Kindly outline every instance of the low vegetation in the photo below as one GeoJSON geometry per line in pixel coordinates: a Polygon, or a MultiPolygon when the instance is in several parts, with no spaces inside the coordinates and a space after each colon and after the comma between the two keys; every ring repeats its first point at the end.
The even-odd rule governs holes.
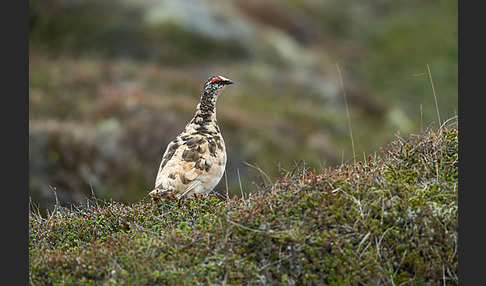
{"type": "Polygon", "coordinates": [[[31,204],[29,219],[29,277],[31,285],[61,284],[132,285],[172,284],[287,285],[303,284],[328,285],[458,285],[458,205],[457,201],[458,179],[458,130],[456,125],[397,139],[381,150],[381,154],[368,157],[354,164],[347,163],[320,171],[310,170],[303,161],[292,170],[282,170],[277,182],[257,185],[243,197],[221,197],[214,195],[183,200],[169,199],[163,202],[152,203],[147,199],[131,204],[90,198],[83,204],[66,207],[58,205],[46,215],[41,215],[35,204],[31,204]]]}

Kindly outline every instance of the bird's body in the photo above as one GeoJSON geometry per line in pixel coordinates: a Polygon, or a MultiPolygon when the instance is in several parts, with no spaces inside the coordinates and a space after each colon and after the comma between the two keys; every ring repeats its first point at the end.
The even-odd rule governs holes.
{"type": "Polygon", "coordinates": [[[216,103],[219,95],[226,86],[234,82],[222,76],[214,76],[209,78],[205,84],[201,100],[197,107],[196,113],[194,117],[186,126],[183,132],[176,137],[173,141],[169,143],[164,153],[155,182],[155,187],[149,194],[152,198],[156,199],[164,197],[169,193],[173,193],[176,197],[189,196],[195,194],[208,194],[219,182],[225,170],[227,158],[225,144],[216,119],[216,103]]]}

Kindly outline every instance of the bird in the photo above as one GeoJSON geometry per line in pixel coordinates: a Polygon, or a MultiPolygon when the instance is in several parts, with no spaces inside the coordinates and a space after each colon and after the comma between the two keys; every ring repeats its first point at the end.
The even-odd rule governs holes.
{"type": "Polygon", "coordinates": [[[203,87],[203,91],[194,116],[177,137],[167,145],[161,161],[155,181],[155,187],[148,195],[155,201],[173,194],[177,198],[194,196],[194,194],[208,195],[220,181],[226,168],[227,156],[225,143],[217,122],[216,113],[216,104],[219,96],[226,87],[235,82],[223,76],[217,75],[208,78],[203,87]]]}

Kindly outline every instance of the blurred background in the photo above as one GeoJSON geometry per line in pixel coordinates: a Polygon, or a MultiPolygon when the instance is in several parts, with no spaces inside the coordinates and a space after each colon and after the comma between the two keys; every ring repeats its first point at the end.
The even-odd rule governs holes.
{"type": "Polygon", "coordinates": [[[166,146],[184,127],[194,114],[205,81],[210,75],[221,74],[235,81],[220,97],[217,105],[218,119],[228,150],[227,186],[224,177],[215,190],[224,194],[228,188],[230,195],[253,192],[262,182],[261,168],[271,182],[303,160],[307,168],[317,172],[353,158],[341,78],[346,95],[357,158],[375,154],[398,135],[419,134],[431,124],[437,129],[437,115],[427,64],[432,75],[442,121],[457,115],[458,79],[458,2],[453,0],[368,1],[316,0],[239,0],[229,1],[193,0],[29,0],[29,190],[31,198],[42,209],[52,209],[55,202],[54,189],[61,204],[77,203],[93,193],[99,198],[133,203],[144,199],[152,188],[162,155],[166,146]]]}

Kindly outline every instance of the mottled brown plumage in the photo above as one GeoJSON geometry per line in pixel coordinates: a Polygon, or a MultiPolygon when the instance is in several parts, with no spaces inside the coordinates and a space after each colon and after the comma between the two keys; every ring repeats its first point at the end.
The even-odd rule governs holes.
{"type": "Polygon", "coordinates": [[[187,196],[194,194],[208,194],[219,182],[224,172],[226,164],[226,151],[225,144],[216,119],[216,104],[219,94],[224,90],[226,86],[234,82],[222,76],[213,76],[208,79],[204,85],[203,93],[194,117],[186,126],[183,132],[176,137],[173,141],[169,143],[163,155],[155,182],[155,187],[149,194],[152,198],[157,199],[164,197],[170,193],[174,193],[176,197],[187,196]]]}

